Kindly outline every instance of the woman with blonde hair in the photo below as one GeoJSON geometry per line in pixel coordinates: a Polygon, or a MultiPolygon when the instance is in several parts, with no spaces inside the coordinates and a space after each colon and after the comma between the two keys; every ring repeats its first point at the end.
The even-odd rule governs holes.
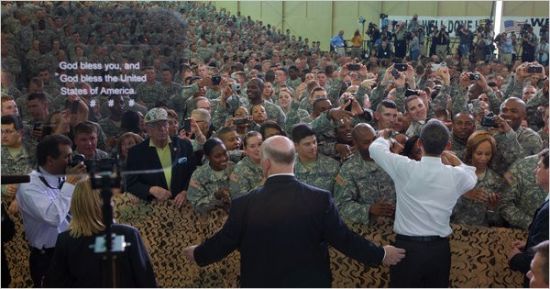
{"type": "MultiPolygon", "coordinates": [[[[69,226],[69,230],[58,235],[55,252],[45,282],[46,287],[104,287],[103,271],[106,267],[102,254],[95,253],[92,248],[97,237],[105,234],[105,226],[102,213],[102,204],[99,191],[92,189],[90,182],[87,178],[76,185],[71,202],[71,212],[72,216],[69,226]]],[[[137,229],[130,226],[119,224],[113,224],[111,228],[113,234],[124,236],[124,240],[132,245],[126,247],[123,252],[116,254],[116,287],[157,287],[155,276],[148,253],[137,229]]]]}
{"type": "Polygon", "coordinates": [[[496,141],[490,133],[482,130],[477,130],[467,140],[464,159],[465,163],[475,167],[478,180],[475,187],[460,197],[455,207],[451,218],[452,222],[462,224],[485,226],[497,226],[501,225],[502,220],[496,209],[499,204],[501,192],[505,183],[503,178],[495,172],[489,168],[489,166],[496,152],[496,141]]]}

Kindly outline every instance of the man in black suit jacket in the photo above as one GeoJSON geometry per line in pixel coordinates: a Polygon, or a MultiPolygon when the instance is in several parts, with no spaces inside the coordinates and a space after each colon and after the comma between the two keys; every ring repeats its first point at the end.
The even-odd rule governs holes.
{"type": "MultiPolygon", "coordinates": [[[[514,242],[513,247],[509,255],[509,265],[512,270],[519,271],[525,274],[529,271],[532,258],[533,260],[534,253],[531,248],[544,241],[549,239],[549,202],[547,197],[543,204],[536,211],[532,222],[529,227],[529,231],[527,241],[523,242],[518,240],[514,242]]],[[[537,184],[543,188],[548,194],[549,188],[549,158],[548,149],[544,149],[540,154],[540,159],[535,171],[537,184]]],[[[526,287],[528,287],[529,281],[526,277],[525,282],[526,287]]]]}
{"type": "Polygon", "coordinates": [[[293,174],[295,152],[293,143],[287,138],[282,136],[274,136],[265,141],[262,146],[262,170],[267,178],[265,185],[232,202],[229,216],[222,229],[199,246],[191,246],[185,249],[186,257],[201,267],[220,260],[236,249],[240,249],[241,259],[241,287],[331,287],[331,273],[329,263],[328,245],[365,264],[372,265],[394,265],[404,257],[404,250],[389,245],[379,247],[349,230],[340,218],[331,196],[330,192],[310,186],[297,180],[293,174]]]}
{"type": "Polygon", "coordinates": [[[166,110],[161,108],[153,108],[148,112],[144,118],[148,135],[151,137],[146,139],[141,143],[131,148],[128,153],[127,164],[127,170],[129,173],[126,178],[126,191],[127,191],[145,200],[150,201],[154,198],[161,200],[165,200],[174,198],[177,205],[181,206],[186,199],[186,193],[191,175],[196,168],[196,164],[191,143],[187,140],[182,140],[176,137],[170,139],[168,131],[168,116],[166,110]]]}

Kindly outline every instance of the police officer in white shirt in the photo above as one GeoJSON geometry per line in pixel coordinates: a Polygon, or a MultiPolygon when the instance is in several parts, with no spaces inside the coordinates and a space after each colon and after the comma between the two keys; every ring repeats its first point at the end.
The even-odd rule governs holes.
{"type": "Polygon", "coordinates": [[[421,131],[419,140],[423,155],[421,161],[415,161],[391,152],[390,147],[394,141],[390,138],[391,130],[381,130],[377,139],[372,143],[369,149],[371,158],[390,175],[395,184],[397,201],[394,228],[396,235],[396,247],[404,248],[408,254],[398,265],[390,267],[390,282],[389,287],[448,287],[450,270],[451,256],[448,236],[452,233],[449,222],[452,211],[459,197],[474,187],[477,181],[474,167],[465,165],[450,151],[449,132],[443,123],[434,119],[427,122],[421,131]]]}
{"type": "Polygon", "coordinates": [[[38,167],[30,173],[30,183],[21,185],[16,195],[23,222],[25,233],[30,249],[30,257],[29,261],[31,277],[34,283],[34,287],[42,287],[42,281],[48,269],[55,247],[58,234],[68,229],[70,217],[69,211],[71,199],[75,185],[86,173],[86,166],[81,162],[73,167],[69,167],[72,151],[72,141],[64,135],[48,135],[37,146],[37,153],[38,167]]]}

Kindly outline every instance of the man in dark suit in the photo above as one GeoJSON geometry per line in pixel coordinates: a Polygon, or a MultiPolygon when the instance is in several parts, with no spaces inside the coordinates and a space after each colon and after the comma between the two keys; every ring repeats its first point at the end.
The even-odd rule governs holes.
{"type": "Polygon", "coordinates": [[[168,129],[168,115],[166,110],[162,108],[153,108],[145,115],[144,120],[149,138],[144,140],[143,142],[131,148],[128,153],[127,164],[126,191],[127,191],[145,200],[150,201],[153,199],[164,200],[174,198],[176,205],[181,206],[186,199],[186,193],[191,175],[196,168],[196,164],[191,143],[187,140],[182,140],[176,137],[170,139],[168,129]]]}
{"type": "Polygon", "coordinates": [[[194,261],[201,267],[220,260],[236,249],[240,250],[241,258],[241,287],[330,287],[332,278],[329,263],[328,245],[365,264],[372,265],[394,265],[404,257],[404,250],[389,245],[379,247],[349,230],[342,221],[335,206],[330,192],[310,186],[297,180],[293,174],[295,153],[294,145],[288,138],[281,136],[274,136],[265,141],[262,146],[262,170],[267,179],[264,186],[256,189],[244,196],[233,200],[229,216],[222,229],[201,245],[187,247],[184,252],[189,260],[194,261]]]}
{"type": "MultiPolygon", "coordinates": [[[[549,202],[547,197],[542,205],[536,211],[532,222],[529,227],[529,231],[527,241],[525,242],[517,240],[513,243],[513,247],[509,254],[509,265],[512,270],[519,271],[525,274],[529,271],[531,261],[534,256],[533,247],[542,242],[549,239],[549,202]]],[[[540,153],[540,159],[535,171],[536,181],[539,186],[548,193],[549,189],[549,153],[547,148],[540,153]]],[[[526,277],[523,284],[528,288],[529,281],[526,277]]]]}

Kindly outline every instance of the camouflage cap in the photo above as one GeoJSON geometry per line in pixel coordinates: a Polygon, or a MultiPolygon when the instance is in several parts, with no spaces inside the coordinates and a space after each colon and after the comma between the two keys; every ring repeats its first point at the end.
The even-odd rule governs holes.
{"type": "Polygon", "coordinates": [[[144,118],[144,123],[150,123],[158,121],[168,120],[168,114],[166,110],[162,108],[152,108],[152,109],[148,111],[144,118]]]}

